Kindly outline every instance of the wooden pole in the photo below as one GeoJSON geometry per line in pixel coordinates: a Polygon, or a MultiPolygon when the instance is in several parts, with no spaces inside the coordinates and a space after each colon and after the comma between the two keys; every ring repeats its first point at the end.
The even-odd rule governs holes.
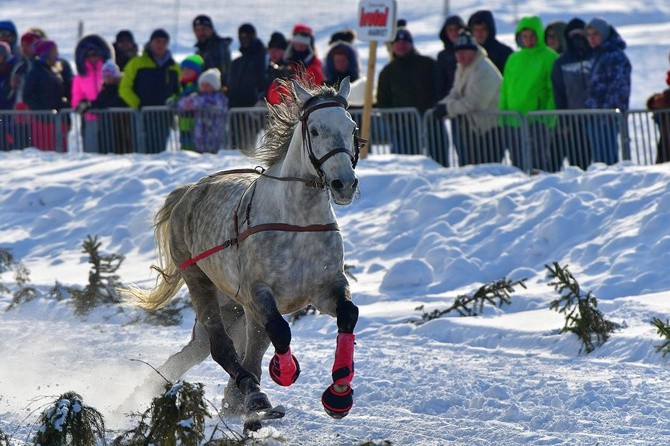
{"type": "MultiPolygon", "coordinates": [[[[367,74],[363,113],[362,120],[361,137],[366,140],[370,141],[370,136],[372,99],[372,95],[374,87],[375,77],[375,71],[377,47],[377,40],[372,40],[369,44],[369,54],[367,68],[367,74]]],[[[360,158],[367,158],[369,142],[360,152],[360,158]]]]}

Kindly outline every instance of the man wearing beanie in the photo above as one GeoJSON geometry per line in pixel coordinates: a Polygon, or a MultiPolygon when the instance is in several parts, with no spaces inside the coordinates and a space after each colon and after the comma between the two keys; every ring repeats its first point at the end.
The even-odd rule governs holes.
{"type": "MultiPolygon", "coordinates": [[[[241,55],[232,62],[229,84],[228,97],[230,108],[261,106],[265,91],[266,83],[265,74],[267,69],[266,60],[266,50],[263,43],[258,39],[255,28],[252,24],[246,23],[239,27],[238,34],[241,55]]],[[[246,129],[241,128],[231,132],[231,145],[233,149],[253,147],[261,125],[260,119],[256,120],[251,114],[245,120],[246,129]]]]}
{"type": "Polygon", "coordinates": [[[476,39],[466,30],[462,28],[454,45],[455,56],[457,60],[457,67],[453,86],[448,95],[440,101],[434,110],[434,114],[438,114],[452,118],[452,132],[459,159],[459,165],[501,162],[502,153],[493,134],[497,125],[497,119],[494,114],[498,109],[502,76],[497,68],[487,56],[486,50],[478,44],[476,39]],[[472,114],[479,111],[489,112],[492,114],[472,114]],[[438,108],[444,108],[438,113],[438,108]]]}
{"type": "Polygon", "coordinates": [[[121,71],[124,71],[125,67],[129,60],[138,55],[138,47],[134,39],[132,32],[128,30],[122,30],[117,33],[113,46],[115,51],[115,60],[121,71]]]}
{"type": "MultiPolygon", "coordinates": [[[[391,45],[393,60],[383,67],[378,78],[377,102],[376,106],[380,108],[388,108],[411,107],[416,108],[420,115],[433,106],[438,99],[436,92],[436,64],[435,60],[427,56],[420,55],[414,48],[412,34],[405,28],[401,28],[396,33],[391,45]]],[[[418,148],[410,138],[413,132],[409,127],[404,130],[399,128],[394,133],[392,144],[393,153],[415,153],[418,148]],[[404,135],[404,139],[400,138],[404,135]]]]}
{"type": "MultiPolygon", "coordinates": [[[[176,97],[179,92],[180,66],[175,62],[169,49],[169,34],[161,28],[152,31],[149,42],[145,46],[142,55],[132,58],[126,66],[119,88],[119,94],[128,106],[137,109],[147,106],[160,106],[165,105],[168,99],[176,97]]],[[[157,153],[165,151],[171,123],[169,116],[158,116],[153,115],[145,115],[145,147],[138,147],[139,151],[147,153],[157,153]]]]}
{"type": "Polygon", "coordinates": [[[195,17],[192,24],[194,34],[197,40],[195,47],[197,48],[196,53],[200,55],[204,61],[204,70],[212,68],[216,68],[220,71],[221,75],[222,88],[227,89],[230,72],[231,58],[230,45],[233,40],[229,37],[221,37],[216,32],[212,20],[209,16],[201,14],[195,17]]]}
{"type": "Polygon", "coordinates": [[[289,79],[292,75],[290,68],[284,61],[283,57],[288,46],[288,42],[282,33],[276,31],[272,33],[268,45],[267,51],[268,57],[268,61],[266,85],[265,90],[265,96],[268,97],[271,90],[275,88],[277,79],[289,79]]]}
{"type": "MultiPolygon", "coordinates": [[[[587,97],[585,103],[587,108],[596,109],[618,109],[623,112],[628,110],[631,90],[631,64],[624,52],[626,44],[616,30],[604,18],[594,18],[588,23],[586,31],[588,41],[594,52],[591,71],[587,85],[587,97]]],[[[618,121],[615,117],[599,116],[588,125],[588,135],[592,150],[593,161],[611,164],[618,162],[618,136],[619,130],[618,121]]]]}
{"type": "MultiPolygon", "coordinates": [[[[591,70],[593,52],[586,37],[586,25],[584,21],[578,18],[574,18],[567,23],[564,33],[566,45],[565,50],[555,62],[552,71],[552,87],[557,110],[572,109],[586,109],[587,86],[591,70]]],[[[566,120],[560,123],[561,127],[557,133],[557,146],[559,160],[567,157],[571,165],[575,165],[585,170],[591,162],[591,150],[582,120],[566,120]]]]}

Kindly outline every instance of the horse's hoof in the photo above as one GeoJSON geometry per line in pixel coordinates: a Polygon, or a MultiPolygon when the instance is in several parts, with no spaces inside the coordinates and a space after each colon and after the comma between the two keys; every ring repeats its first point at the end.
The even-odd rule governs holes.
{"type": "Polygon", "coordinates": [[[350,386],[337,386],[333,384],[322,394],[322,403],[326,412],[332,417],[336,419],[340,419],[346,416],[349,412],[353,405],[353,390],[350,386]],[[344,390],[340,389],[344,387],[344,390]]]}
{"type": "Polygon", "coordinates": [[[290,356],[290,358],[282,358],[276,352],[269,364],[269,374],[274,382],[281,386],[289,386],[296,382],[301,370],[297,358],[293,355],[287,352],[290,356]],[[288,359],[288,363],[284,362],[288,359]]]}
{"type": "Polygon", "coordinates": [[[272,406],[267,395],[263,392],[252,392],[247,395],[245,399],[245,407],[247,412],[252,412],[266,410],[271,408],[272,406]]]}

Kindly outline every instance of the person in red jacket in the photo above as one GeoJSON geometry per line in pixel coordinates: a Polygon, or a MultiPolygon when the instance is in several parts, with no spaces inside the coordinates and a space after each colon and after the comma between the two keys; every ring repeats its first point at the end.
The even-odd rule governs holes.
{"type": "MultiPolygon", "coordinates": [[[[324,81],[323,64],[316,54],[316,49],[314,45],[314,35],[312,30],[309,26],[302,24],[296,24],[293,29],[291,40],[289,45],[284,54],[284,61],[291,71],[294,79],[298,79],[307,84],[316,85],[322,85],[324,81]]],[[[283,96],[289,94],[276,83],[269,88],[267,100],[271,103],[276,105],[281,102],[283,96]]]]}

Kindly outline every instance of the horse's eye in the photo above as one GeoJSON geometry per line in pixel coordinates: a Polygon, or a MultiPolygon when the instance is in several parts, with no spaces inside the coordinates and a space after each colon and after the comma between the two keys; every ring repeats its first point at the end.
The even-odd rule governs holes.
{"type": "Polygon", "coordinates": [[[318,135],[318,131],[315,129],[311,129],[310,131],[310,135],[314,137],[317,137],[318,135]]]}

